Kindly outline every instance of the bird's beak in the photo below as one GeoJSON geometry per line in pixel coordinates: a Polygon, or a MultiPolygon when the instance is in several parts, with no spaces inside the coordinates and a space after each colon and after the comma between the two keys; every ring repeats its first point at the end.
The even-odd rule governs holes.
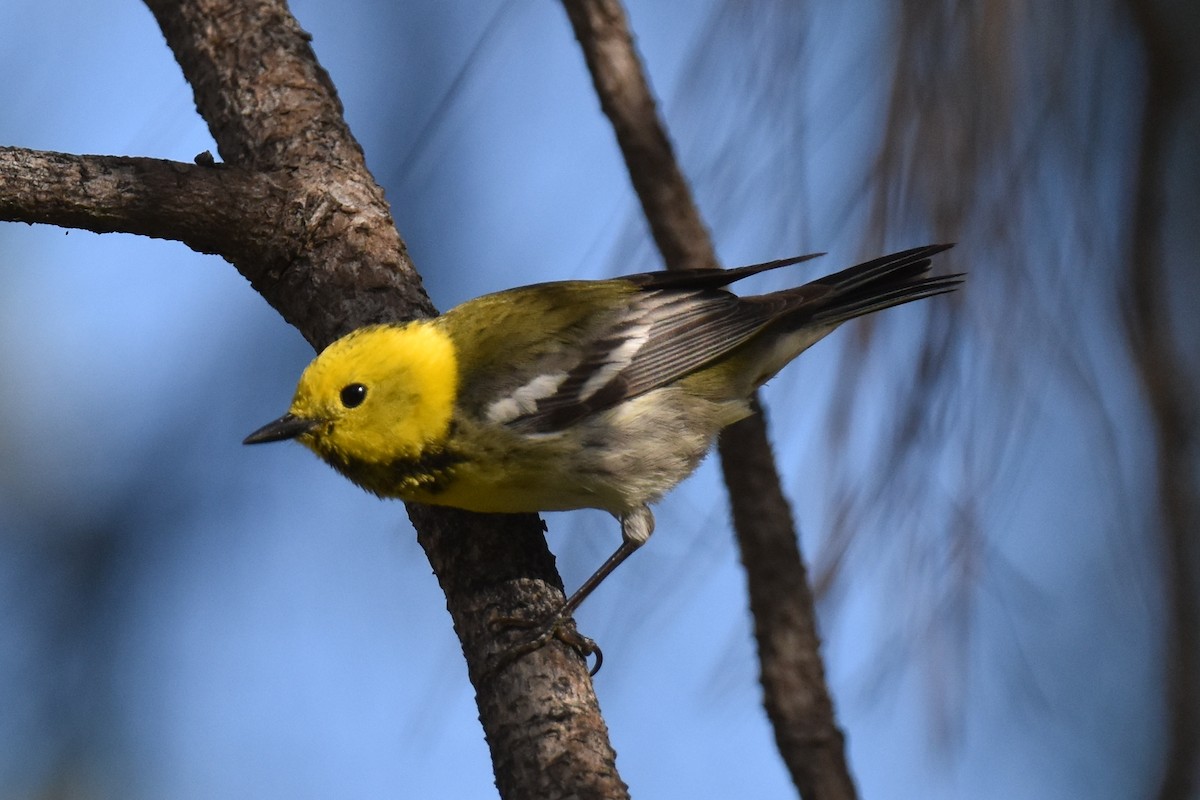
{"type": "Polygon", "coordinates": [[[247,445],[272,442],[295,438],[311,430],[320,424],[320,420],[309,419],[300,417],[288,413],[269,423],[250,434],[242,442],[247,445]]]}

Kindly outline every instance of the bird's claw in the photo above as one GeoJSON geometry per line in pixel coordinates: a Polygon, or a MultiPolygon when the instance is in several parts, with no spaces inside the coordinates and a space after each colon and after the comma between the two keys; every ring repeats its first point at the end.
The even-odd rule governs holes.
{"type": "Polygon", "coordinates": [[[531,629],[535,631],[531,637],[504,650],[497,655],[488,671],[493,673],[497,673],[520,658],[545,646],[552,639],[557,639],[577,652],[586,662],[590,656],[595,656],[595,663],[589,671],[589,676],[595,676],[603,664],[603,652],[593,639],[579,633],[570,617],[558,613],[541,623],[513,617],[498,617],[491,622],[493,629],[516,628],[531,629]]]}

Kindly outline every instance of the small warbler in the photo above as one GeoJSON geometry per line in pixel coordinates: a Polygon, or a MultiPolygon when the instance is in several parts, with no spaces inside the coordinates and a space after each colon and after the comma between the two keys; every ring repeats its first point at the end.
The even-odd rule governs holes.
{"type": "Polygon", "coordinates": [[[742,298],[722,288],[745,277],[813,258],[809,255],[727,270],[705,269],[646,273],[605,280],[543,283],[490,294],[467,302],[436,318],[363,327],[330,344],[303,372],[288,413],[246,437],[246,445],[295,438],[355,483],[376,495],[483,512],[513,513],[599,508],[621,520],[622,544],[549,621],[545,630],[563,624],[592,589],[650,537],[655,523],[649,507],[694,470],[722,428],[750,414],[751,393],[800,353],[850,318],[954,290],[963,276],[929,277],[930,257],[952,245],[929,245],[878,258],[796,288],[742,298]]]}

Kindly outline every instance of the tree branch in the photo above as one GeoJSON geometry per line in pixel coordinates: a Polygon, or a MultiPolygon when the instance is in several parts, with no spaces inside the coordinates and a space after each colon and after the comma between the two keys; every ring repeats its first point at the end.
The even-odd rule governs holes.
{"type": "Polygon", "coordinates": [[[251,259],[230,259],[281,315],[319,349],[350,329],[374,322],[434,314],[391,216],[383,192],[368,172],[360,148],[343,119],[341,104],[329,77],[317,62],[307,33],[302,30],[281,0],[146,0],[194,93],[197,109],[207,123],[224,161],[237,167],[265,171],[289,189],[290,205],[286,218],[273,220],[288,229],[273,238],[279,247],[268,266],[251,259]]]}
{"type": "MultiPolygon", "coordinates": [[[[343,333],[369,323],[434,314],[394,224],[382,190],[367,171],[360,147],[347,128],[334,87],[283,0],[146,0],[194,91],[198,111],[206,120],[227,166],[194,166],[153,160],[71,156],[12,149],[0,152],[0,219],[53,223],[99,231],[122,230],[173,239],[227,258],[282,315],[319,349],[343,333]]],[[[499,638],[488,625],[497,616],[542,617],[564,601],[561,584],[536,516],[483,516],[413,505],[408,510],[443,589],[467,661],[501,794],[509,798],[541,797],[614,798],[626,797],[584,660],[557,642],[514,662],[498,674],[487,671],[496,654],[522,635],[514,630],[499,638]]]]}
{"type": "MultiPolygon", "coordinates": [[[[760,662],[765,707],[772,722],[778,746],[798,791],[808,800],[857,796],[845,759],[843,734],[837,727],[821,661],[814,606],[791,515],[771,456],[764,418],[757,413],[726,430],[718,443],[725,480],[731,497],[734,525],[746,570],[760,662]]],[[[636,52],[619,0],[563,0],[595,85],[604,113],[609,117],[633,183],[656,242],[669,269],[718,266],[709,234],[677,163],[636,52]]]]}
{"type": "MultiPolygon", "coordinates": [[[[307,240],[283,270],[257,278],[254,286],[319,348],[347,330],[384,319],[408,318],[433,312],[393,222],[383,192],[368,173],[360,149],[346,125],[332,82],[316,60],[306,35],[279,0],[147,0],[195,93],[196,102],[224,157],[236,164],[285,172],[291,177],[307,240]]],[[[466,656],[500,791],[504,797],[615,797],[624,793],[584,661],[557,642],[519,660],[499,674],[487,672],[492,659],[517,633],[498,638],[488,625],[495,616],[542,616],[562,602],[561,584],[535,516],[498,517],[411,506],[410,515],[443,590],[466,656]]]]}
{"type": "Polygon", "coordinates": [[[254,227],[263,219],[281,219],[286,200],[285,192],[259,174],[221,166],[201,166],[157,159],[108,156],[84,156],[0,146],[0,219],[89,230],[97,233],[122,232],[180,241],[197,251],[212,254],[245,252],[254,243],[273,231],[254,227]],[[264,209],[264,214],[248,220],[239,210],[247,207],[264,209]]]}
{"type": "Polygon", "coordinates": [[[362,151],[349,130],[334,84],[311,50],[311,36],[301,28],[284,3],[274,0],[146,0],[194,93],[198,112],[209,126],[224,161],[264,169],[311,166],[316,155],[325,166],[366,172],[362,151]]]}
{"type": "Polygon", "coordinates": [[[844,736],[836,722],[833,705],[826,683],[813,597],[796,535],[783,535],[793,530],[793,519],[776,470],[762,410],[755,401],[756,414],[729,427],[720,438],[722,465],[729,490],[732,515],[747,575],[748,593],[758,647],[765,706],[773,727],[776,743],[800,794],[805,800],[855,798],[856,790],[846,761],[844,736]]]}

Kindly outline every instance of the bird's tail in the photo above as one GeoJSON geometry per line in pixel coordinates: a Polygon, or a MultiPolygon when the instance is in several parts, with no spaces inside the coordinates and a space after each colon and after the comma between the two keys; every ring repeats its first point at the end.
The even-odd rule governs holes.
{"type": "Polygon", "coordinates": [[[950,248],[953,244],[934,244],[911,249],[874,259],[822,278],[797,289],[798,297],[796,322],[806,325],[834,326],[859,316],[917,300],[953,291],[963,280],[962,273],[932,277],[928,275],[932,256],[950,248]]]}

